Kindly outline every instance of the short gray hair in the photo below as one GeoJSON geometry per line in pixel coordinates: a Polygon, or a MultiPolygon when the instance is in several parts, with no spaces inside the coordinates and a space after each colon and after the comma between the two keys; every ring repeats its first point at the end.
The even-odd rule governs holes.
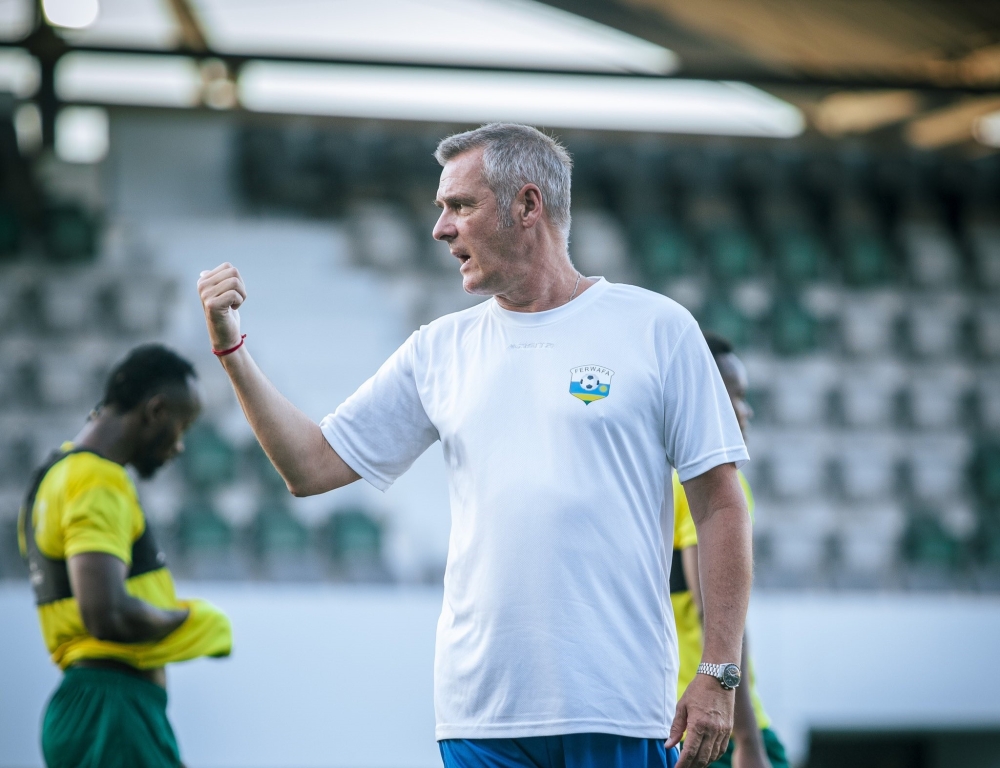
{"type": "Polygon", "coordinates": [[[572,160],[567,150],[556,140],[531,126],[509,123],[490,123],[479,128],[447,137],[440,142],[433,156],[443,166],[450,160],[473,149],[483,148],[483,174],[485,182],[497,199],[499,223],[502,228],[514,225],[511,208],[517,194],[525,184],[534,183],[541,191],[544,208],[550,221],[567,237],[570,229],[571,178],[572,160]]]}

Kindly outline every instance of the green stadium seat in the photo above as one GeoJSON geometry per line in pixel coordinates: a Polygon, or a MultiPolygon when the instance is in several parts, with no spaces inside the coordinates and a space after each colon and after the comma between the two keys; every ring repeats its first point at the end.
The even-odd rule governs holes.
{"type": "Polygon", "coordinates": [[[90,261],[97,255],[97,222],[81,208],[74,206],[61,206],[50,208],[44,215],[44,239],[48,256],[53,261],[59,263],[74,263],[90,261]]]}
{"type": "Polygon", "coordinates": [[[782,355],[793,355],[802,354],[813,350],[817,347],[819,335],[819,323],[795,298],[787,297],[776,302],[772,312],[772,341],[775,352],[782,355]]]}
{"type": "Polygon", "coordinates": [[[722,280],[731,280],[751,276],[759,264],[759,252],[756,244],[749,234],[739,228],[727,228],[714,231],[707,236],[707,243],[710,268],[714,276],[722,280]]]}
{"type": "Polygon", "coordinates": [[[826,263],[826,252],[821,242],[814,234],[804,231],[788,231],[780,234],[775,245],[775,264],[778,277],[783,281],[794,284],[815,280],[822,276],[826,263]]]}
{"type": "Polygon", "coordinates": [[[851,286],[864,287],[882,284],[892,277],[892,264],[891,253],[883,240],[874,233],[859,231],[848,235],[844,243],[843,256],[843,272],[845,281],[851,286]]]}
{"type": "Polygon", "coordinates": [[[947,532],[936,517],[926,512],[919,512],[912,517],[903,535],[901,543],[903,557],[908,563],[948,568],[958,564],[961,554],[961,545],[952,535],[947,532]]]}
{"type": "Polygon", "coordinates": [[[203,422],[192,428],[185,438],[185,450],[181,457],[181,463],[185,479],[194,487],[200,490],[206,490],[234,479],[237,468],[237,458],[235,449],[221,437],[211,424],[203,422]]]}
{"type": "Polygon", "coordinates": [[[241,474],[248,479],[254,479],[259,482],[264,493],[282,496],[287,495],[287,488],[284,481],[271,462],[258,442],[254,440],[246,445],[240,452],[239,461],[241,468],[241,474]]]}
{"type": "Polygon", "coordinates": [[[982,515],[982,520],[973,540],[973,544],[977,560],[984,565],[996,567],[1000,565],[1000,509],[992,515],[982,515]]]}
{"type": "Polygon", "coordinates": [[[693,262],[693,250],[689,240],[681,229],[664,220],[653,220],[639,226],[635,235],[642,268],[647,277],[652,281],[658,281],[684,274],[690,270],[693,262]]]}
{"type": "Polygon", "coordinates": [[[970,470],[972,484],[978,497],[984,502],[992,504],[1000,504],[1000,443],[987,443],[980,446],[976,452],[971,463],[970,470]]]}
{"type": "Polygon", "coordinates": [[[279,502],[269,502],[259,509],[251,525],[251,533],[255,549],[261,556],[278,555],[299,555],[309,547],[309,533],[305,526],[293,517],[285,505],[279,502]]]}
{"type": "Polygon", "coordinates": [[[740,312],[732,303],[719,299],[714,299],[707,302],[699,315],[699,319],[701,326],[704,330],[716,332],[727,338],[739,348],[748,344],[753,334],[754,323],[740,312]]]}
{"type": "Polygon", "coordinates": [[[327,535],[332,554],[336,560],[377,560],[381,559],[382,535],[382,527],[369,513],[358,509],[349,509],[336,512],[332,515],[327,526],[327,535]]]}
{"type": "Polygon", "coordinates": [[[19,218],[15,210],[8,206],[0,204],[0,259],[15,256],[20,246],[22,231],[19,218]]]}
{"type": "Polygon", "coordinates": [[[180,550],[186,555],[202,553],[207,554],[216,554],[229,551],[233,542],[233,533],[226,521],[221,518],[206,500],[195,500],[182,507],[176,522],[176,542],[180,550]]]}

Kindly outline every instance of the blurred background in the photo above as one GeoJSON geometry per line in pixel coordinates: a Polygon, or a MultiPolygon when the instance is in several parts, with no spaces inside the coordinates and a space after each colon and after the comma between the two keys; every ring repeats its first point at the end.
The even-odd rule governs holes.
{"type": "Polygon", "coordinates": [[[140,489],[147,514],[185,591],[209,596],[233,614],[238,650],[232,662],[188,664],[175,672],[172,715],[191,766],[436,766],[430,684],[433,637],[449,534],[448,497],[437,445],[385,495],[361,483],[325,496],[293,500],[257,445],[209,348],[194,285],[199,272],[228,259],[241,268],[250,294],[242,320],[254,356],[282,392],[317,420],[337,406],[421,323],[479,301],[464,294],[449,250],[430,238],[439,168],[431,155],[441,137],[490,120],[528,121],[558,135],[574,156],[572,257],[582,271],[664,292],[735,343],[749,370],[754,420],[747,473],[756,494],[756,589],[749,620],[765,703],[799,766],[833,766],[849,754],[858,767],[925,768],[1000,766],[1000,404],[1000,4],[968,1],[668,0],[327,0],[0,0],[0,691],[0,766],[38,766],[37,719],[57,675],[45,659],[13,530],[28,473],[49,451],[77,433],[114,362],[138,342],[163,340],[196,362],[209,403],[181,458],[140,489]]]}

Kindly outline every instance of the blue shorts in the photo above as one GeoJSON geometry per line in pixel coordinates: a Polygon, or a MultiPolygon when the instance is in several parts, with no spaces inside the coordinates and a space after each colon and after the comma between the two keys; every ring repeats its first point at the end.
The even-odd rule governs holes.
{"type": "Polygon", "coordinates": [[[439,746],[445,768],[673,768],[679,758],[677,748],[666,751],[663,739],[647,739],[596,733],[504,739],[456,739],[439,741],[439,746]]]}

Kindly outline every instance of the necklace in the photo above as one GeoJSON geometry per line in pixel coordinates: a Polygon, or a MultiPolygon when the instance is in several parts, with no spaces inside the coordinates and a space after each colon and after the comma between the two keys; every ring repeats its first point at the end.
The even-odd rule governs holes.
{"type": "Polygon", "coordinates": [[[574,299],[576,294],[583,274],[578,272],[578,276],[572,293],[569,299],[570,302],[574,299]]]}

